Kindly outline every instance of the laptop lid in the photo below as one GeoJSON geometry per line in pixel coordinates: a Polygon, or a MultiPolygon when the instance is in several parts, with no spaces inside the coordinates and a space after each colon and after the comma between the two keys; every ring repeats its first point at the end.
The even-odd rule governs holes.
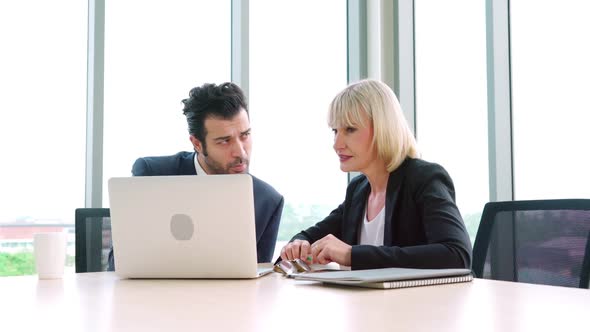
{"type": "Polygon", "coordinates": [[[249,174],[194,176],[162,176],[110,178],[108,185],[116,272],[120,277],[135,278],[252,278],[258,276],[257,265],[255,224],[252,179],[249,174]]]}

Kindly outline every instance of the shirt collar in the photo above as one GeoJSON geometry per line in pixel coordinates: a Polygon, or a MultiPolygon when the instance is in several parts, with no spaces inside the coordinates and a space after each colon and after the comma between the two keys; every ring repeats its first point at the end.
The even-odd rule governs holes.
{"type": "Polygon", "coordinates": [[[197,175],[208,175],[201,166],[198,160],[198,153],[195,152],[194,156],[194,160],[195,168],[197,175]]]}

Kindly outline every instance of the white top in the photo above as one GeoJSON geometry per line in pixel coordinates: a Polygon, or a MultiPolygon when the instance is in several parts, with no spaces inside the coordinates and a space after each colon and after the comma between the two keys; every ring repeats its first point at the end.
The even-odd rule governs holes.
{"type": "Polygon", "coordinates": [[[199,154],[195,153],[194,158],[194,162],[197,175],[208,175],[201,166],[198,161],[198,155],[199,154]]]}
{"type": "Polygon", "coordinates": [[[366,210],[365,211],[359,239],[359,244],[364,245],[369,245],[382,246],[384,237],[385,211],[385,207],[383,207],[376,217],[372,220],[368,221],[366,210]]]}

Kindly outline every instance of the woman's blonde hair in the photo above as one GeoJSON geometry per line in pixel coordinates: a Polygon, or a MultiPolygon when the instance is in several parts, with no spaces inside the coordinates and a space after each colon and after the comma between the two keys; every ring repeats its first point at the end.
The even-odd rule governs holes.
{"type": "Polygon", "coordinates": [[[367,79],[351,84],[339,93],[331,102],[328,117],[328,125],[333,128],[352,127],[362,125],[361,111],[365,113],[370,120],[374,131],[372,146],[376,149],[378,157],[385,162],[388,172],[392,172],[408,157],[415,158],[419,157],[416,140],[410,129],[404,116],[399,102],[393,91],[385,84],[376,80],[367,79]]]}

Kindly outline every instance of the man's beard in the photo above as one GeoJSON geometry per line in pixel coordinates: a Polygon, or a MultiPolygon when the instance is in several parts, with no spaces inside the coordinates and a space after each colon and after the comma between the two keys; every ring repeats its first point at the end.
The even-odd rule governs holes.
{"type": "Polygon", "coordinates": [[[232,167],[242,164],[246,164],[246,170],[242,173],[249,173],[249,160],[242,158],[237,158],[232,162],[226,165],[225,166],[215,160],[211,158],[207,155],[203,155],[205,156],[204,161],[208,168],[211,174],[230,174],[232,167]]]}

